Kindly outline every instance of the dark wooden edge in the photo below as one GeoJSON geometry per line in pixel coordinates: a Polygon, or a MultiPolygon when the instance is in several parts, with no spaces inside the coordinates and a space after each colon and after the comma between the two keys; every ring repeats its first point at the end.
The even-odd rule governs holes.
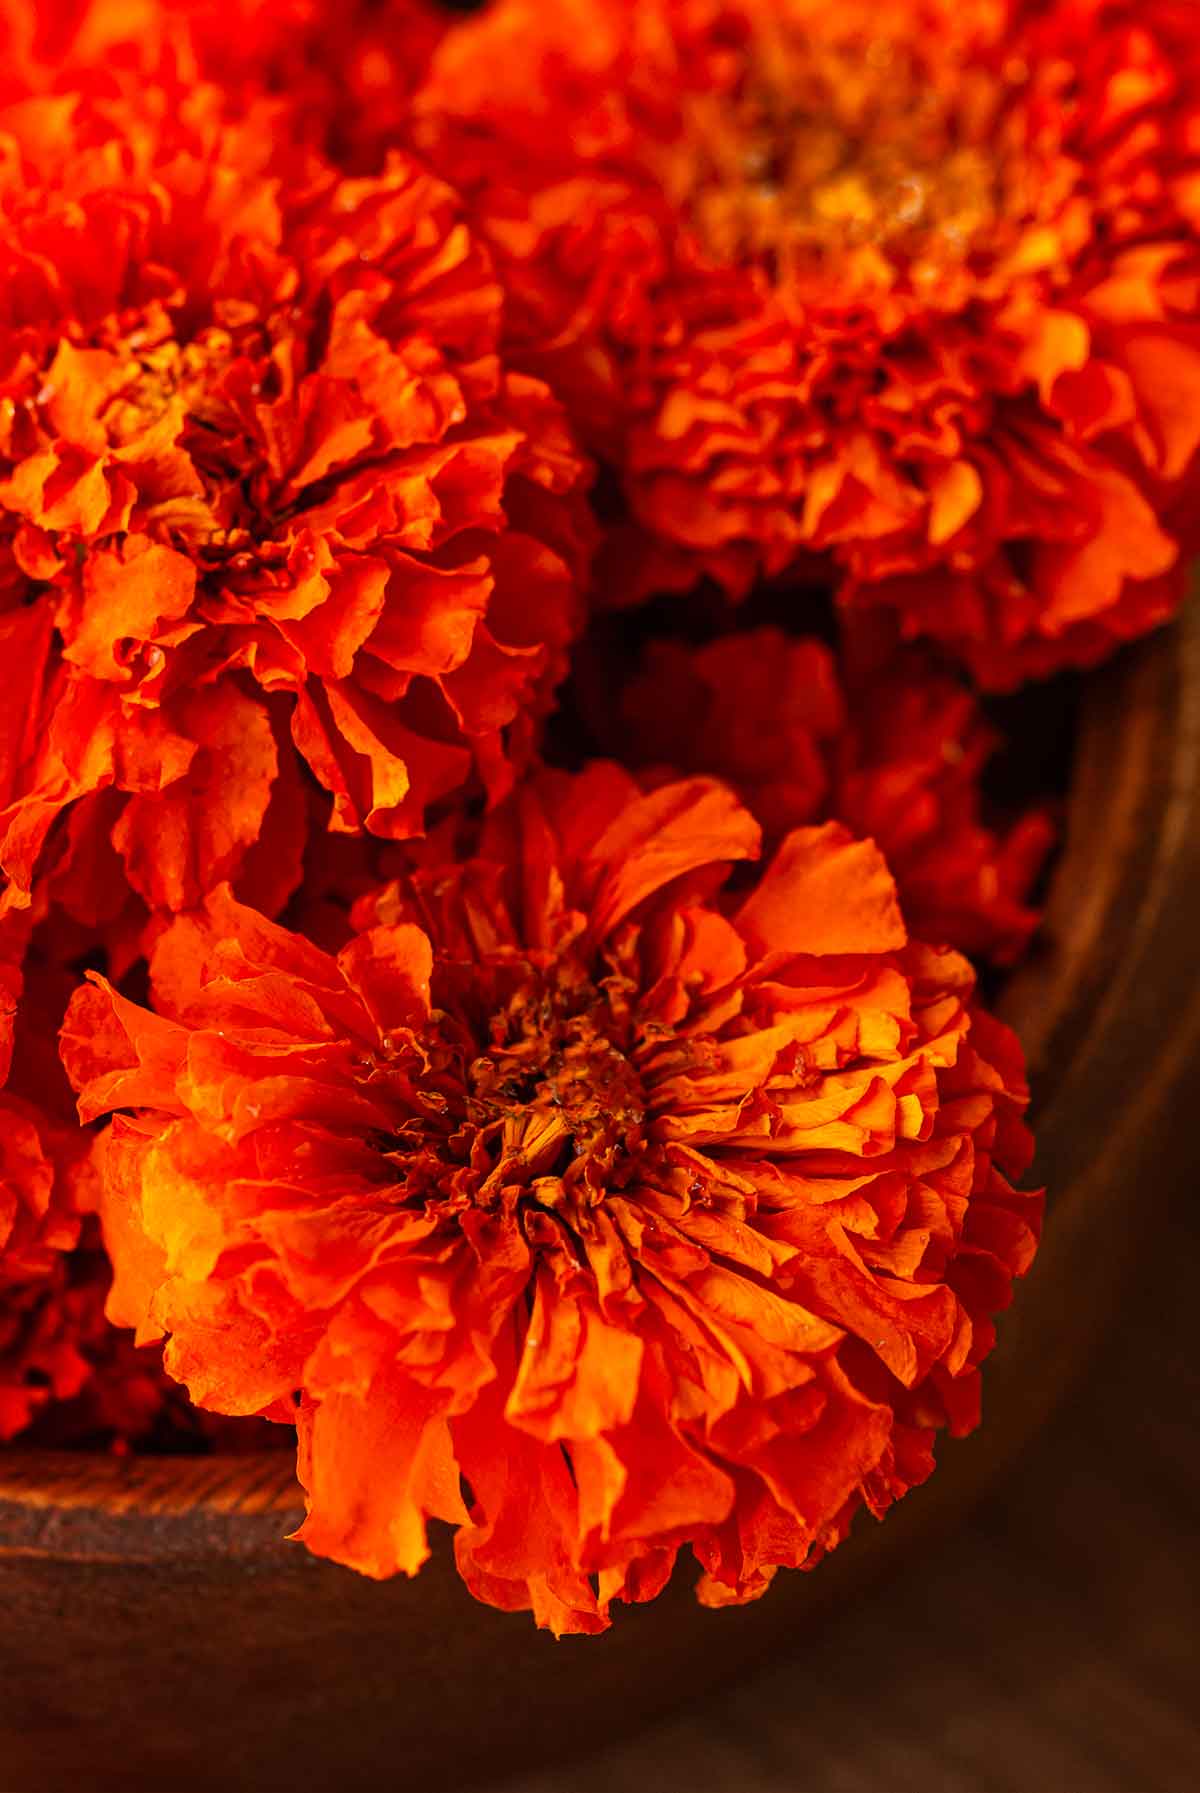
{"type": "MultiPolygon", "coordinates": [[[[1064,840],[1035,951],[1005,986],[999,1010],[1020,1032],[1034,1087],[1034,1106],[1043,1130],[1064,1107],[1058,1096],[1065,1084],[1086,1082],[1088,1049],[1099,1046],[1125,1004],[1129,989],[1147,976],[1167,1000],[1169,1033],[1177,1010],[1192,993],[1186,982],[1189,960],[1187,936],[1173,932],[1178,922],[1171,896],[1188,897],[1188,882],[1200,858],[1200,592],[1178,624],[1129,650],[1089,678],[1074,761],[1064,840]],[[1164,946],[1180,949],[1174,964],[1162,958],[1164,946]]],[[[1132,1019],[1151,1058],[1160,1047],[1161,1025],[1138,1010],[1132,1019]]]]}
{"type": "MultiPolygon", "coordinates": [[[[849,1574],[888,1552],[889,1535],[902,1536],[979,1489],[997,1463],[1013,1453],[1075,1378],[1091,1345],[1097,1313],[1131,1263],[1144,1208],[1128,1194],[1186,1064],[1200,1052],[1200,999],[1194,974],[1195,894],[1200,887],[1200,613],[1195,605],[1180,623],[1128,650],[1090,680],[1076,752],[1066,830],[1038,953],[1006,987],[1001,1011],[1023,1036],[1034,1080],[1038,1141],[1037,1176],[1051,1190],[1049,1225],[1036,1271],[1007,1319],[986,1383],[992,1422],[964,1446],[955,1446],[931,1485],[939,1498],[909,1499],[885,1528],[860,1528],[845,1555],[849,1574]]],[[[276,1542],[300,1517],[301,1497],[287,1457],[117,1458],[15,1450],[0,1455],[0,1557],[53,1555],[128,1562],[186,1555],[249,1555],[276,1542]]],[[[824,1570],[818,1580],[829,1595],[847,1579],[824,1570]]]]}

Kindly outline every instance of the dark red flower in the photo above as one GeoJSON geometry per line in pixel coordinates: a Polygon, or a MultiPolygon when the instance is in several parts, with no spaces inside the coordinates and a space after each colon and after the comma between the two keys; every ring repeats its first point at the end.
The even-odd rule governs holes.
{"type": "Polygon", "coordinates": [[[1040,919],[1028,898],[1056,835],[1047,809],[1031,809],[1002,832],[984,821],[979,777],[1000,740],[960,681],[920,650],[865,655],[852,639],[839,658],[821,642],[765,627],[720,637],[699,648],[664,639],[650,643],[624,691],[615,724],[625,755],[635,764],[714,774],[733,784],[773,841],[797,826],[833,818],[879,844],[896,879],[905,919],[918,937],[1008,965],[1022,955],[1040,919]]]}
{"type": "Polygon", "coordinates": [[[58,1128],[32,1104],[8,1092],[0,1092],[0,1442],[13,1436],[27,1425],[36,1409],[50,1400],[75,1396],[88,1377],[88,1365],[79,1352],[74,1335],[43,1323],[47,1292],[61,1290],[64,1256],[78,1241],[80,1221],[72,1185],[86,1170],[89,1138],[77,1128],[58,1128]]]}

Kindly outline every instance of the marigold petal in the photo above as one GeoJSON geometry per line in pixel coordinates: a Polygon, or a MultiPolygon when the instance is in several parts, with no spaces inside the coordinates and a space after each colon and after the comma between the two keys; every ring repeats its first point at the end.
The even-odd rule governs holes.
{"type": "Polygon", "coordinates": [[[817,829],[799,829],[788,835],[737,916],[740,930],[759,952],[801,952],[821,956],[860,951],[883,953],[900,949],[907,941],[893,878],[879,849],[870,841],[856,841],[841,824],[829,823],[817,829]]]}

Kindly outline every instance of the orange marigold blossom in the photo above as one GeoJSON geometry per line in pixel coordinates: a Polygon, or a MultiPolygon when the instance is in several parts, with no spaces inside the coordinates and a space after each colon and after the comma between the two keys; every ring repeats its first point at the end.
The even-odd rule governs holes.
{"type": "Polygon", "coordinates": [[[88,1379],[89,1367],[69,1333],[47,1318],[46,1291],[61,1289],[65,1254],[77,1243],[81,1223],[71,1183],[86,1172],[90,1139],[77,1128],[60,1126],[31,1103],[6,1090],[0,1093],[0,1442],[14,1436],[48,1400],[73,1397],[88,1379]]]}
{"type": "Polygon", "coordinates": [[[182,693],[155,709],[123,713],[103,682],[79,676],[63,657],[50,604],[36,602],[0,616],[0,654],[24,671],[0,692],[0,726],[12,723],[12,751],[0,763],[0,800],[9,882],[0,892],[0,965],[8,965],[13,997],[4,1035],[10,1035],[20,991],[22,959],[34,935],[54,934],[49,953],[58,964],[103,949],[116,977],[145,952],[165,912],[195,903],[220,880],[234,875],[240,893],[274,914],[300,880],[307,827],[324,827],[328,806],[307,802],[280,693],[257,705],[235,678],[217,690],[182,693]]]}
{"type": "Polygon", "coordinates": [[[92,1133],[79,1128],[72,1093],[57,1056],[57,1032],[77,976],[48,956],[46,927],[35,934],[19,1016],[12,1087],[0,1093],[0,1443],[16,1438],[35,1447],[91,1447],[123,1450],[150,1442],[159,1448],[242,1450],[287,1440],[259,1422],[226,1419],[191,1408],[180,1385],[165,1375],[157,1348],[136,1348],[131,1332],[111,1325],[104,1312],[112,1275],[93,1212],[97,1186],[92,1133]]]}
{"type": "Polygon", "coordinates": [[[103,816],[129,880],[153,910],[184,908],[239,870],[281,801],[291,806],[280,836],[295,841],[297,755],[331,796],[332,826],[402,836],[422,829],[426,807],[475,779],[497,798],[530,745],[576,624],[576,583],[588,539],[582,463],[547,389],[497,358],[501,297],[487,255],[465,226],[455,196],[415,161],[396,154],[378,177],[346,180],[289,143],[273,102],[231,121],[216,89],[162,85],[135,95],[78,90],[26,99],[0,114],[6,156],[0,186],[5,223],[0,291],[0,608],[29,643],[31,753],[0,821],[7,908],[29,903],[39,855],[55,819],[75,801],[108,790],[128,798],[103,816]]]}
{"type": "Polygon", "coordinates": [[[0,102],[79,83],[111,88],[132,83],[219,83],[233,105],[256,103],[267,93],[285,102],[287,130],[362,172],[376,172],[387,148],[401,141],[409,98],[450,15],[425,0],[0,0],[0,102]]]}
{"type": "Polygon", "coordinates": [[[919,938],[1008,965],[1023,955],[1040,915],[1027,899],[1056,836],[1048,809],[1032,807],[999,833],[984,822],[979,776],[1001,741],[962,682],[916,647],[880,655],[848,639],[838,656],[817,639],[793,637],[766,625],[693,646],[668,639],[651,640],[625,685],[617,719],[623,745],[635,764],[714,774],[732,783],[773,841],[798,826],[833,818],[878,843],[895,878],[906,923],[919,938]]]}
{"type": "Polygon", "coordinates": [[[1182,592],[1181,542],[1194,540],[1200,415],[1200,39],[1193,0],[897,0],[883,8],[866,0],[501,0],[442,39],[420,100],[425,140],[472,198],[512,293],[512,331],[524,365],[550,374],[621,481],[637,528],[612,539],[611,593],[618,603],[710,572],[733,593],[813,553],[833,557],[845,605],[894,607],[909,634],[935,635],[997,689],[1068,663],[1088,663],[1170,614],[1182,592]]]}
{"type": "Polygon", "coordinates": [[[95,979],[72,999],[61,1046],[86,1119],[120,1109],[106,1136],[101,1212],[117,1275],[110,1312],[145,1338],[167,1334],[166,1363],[199,1403],[231,1414],[296,1410],[308,1547],[378,1578],[422,1566],[429,1517],[454,1524],[460,1573],[475,1596],[561,1632],[603,1630],[613,1601],[652,1598],[688,1544],[704,1569],[699,1597],[714,1605],[758,1596],[780,1565],[810,1566],[841,1539],[860,1504],[878,1514],[930,1471],[933,1428],[970,1429],[994,1315],[1034,1253],[1041,1201],[1011,1187],[1029,1157],[1022,1058],[1011,1034],[975,1006],[967,962],[908,940],[882,856],[835,825],[792,832],[757,882],[721,894],[729,868],[758,854],[759,828],[724,785],[699,777],[644,793],[626,772],[600,761],[579,774],[541,773],[483,823],[474,857],[423,862],[357,904],[355,935],[335,958],[219,892],[161,937],[152,964],[156,1014],[95,979]]]}
{"type": "MultiPolygon", "coordinates": [[[[88,1210],[95,1207],[91,1135],[79,1128],[70,1090],[56,1052],[56,1036],[77,978],[63,965],[50,963],[38,942],[25,963],[31,929],[24,927],[15,985],[22,1002],[15,1006],[7,1046],[13,1061],[11,1088],[0,1090],[0,1441],[11,1439],[63,1402],[81,1408],[95,1390],[98,1361],[110,1359],[122,1336],[104,1320],[103,1308],[109,1276],[88,1210]]],[[[144,1411],[145,1372],[120,1375],[119,1418],[144,1411]]],[[[28,924],[26,912],[9,918],[28,924]]],[[[119,1407],[108,1399],[114,1419],[119,1407]]]]}
{"type": "MultiPolygon", "coordinates": [[[[0,1443],[19,1442],[34,1449],[101,1449],[123,1454],[143,1448],[240,1453],[288,1445],[292,1429],[212,1414],[193,1407],[181,1386],[166,1374],[158,1348],[136,1346],[132,1331],[112,1325],[105,1312],[113,1274],[92,1217],[58,1210],[53,1196],[50,1216],[43,1222],[37,1249],[31,1250],[29,1206],[6,1237],[0,1236],[0,1443]]],[[[0,1095],[0,1119],[7,1135],[0,1172],[0,1206],[40,1199],[46,1184],[61,1178],[64,1161],[80,1152],[79,1129],[61,1133],[43,1155],[28,1151],[32,1130],[44,1129],[45,1119],[7,1093],[0,1095]]]]}
{"type": "MultiPolygon", "coordinates": [[[[174,1450],[240,1452],[287,1444],[291,1429],[270,1427],[258,1421],[228,1419],[193,1408],[179,1384],[166,1375],[157,1349],[136,1346],[131,1331],[113,1326],[105,1312],[112,1272],[92,1219],[76,1216],[73,1225],[83,1229],[70,1244],[66,1238],[33,1266],[0,1247],[0,1444],[15,1441],[33,1449],[102,1449],[124,1454],[147,1445],[174,1450]]],[[[0,1095],[0,1115],[9,1126],[12,1098],[0,1095]]],[[[38,1171],[47,1175],[53,1167],[44,1160],[38,1171]]]]}

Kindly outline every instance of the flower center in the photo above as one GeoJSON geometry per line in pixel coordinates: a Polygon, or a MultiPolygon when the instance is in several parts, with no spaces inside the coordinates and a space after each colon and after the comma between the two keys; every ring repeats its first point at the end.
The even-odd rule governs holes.
{"type": "Polygon", "coordinates": [[[521,1015],[517,1024],[534,1023],[515,1037],[497,1044],[470,1064],[468,1114],[483,1133],[498,1128],[500,1151],[519,1181],[560,1181],[569,1186],[602,1177],[606,1183],[619,1176],[624,1162],[642,1141],[645,1113],[640,1081],[627,1056],[605,1030],[602,1002],[594,992],[583,1011],[542,1020],[536,1015],[521,1015]]]}
{"type": "Polygon", "coordinates": [[[688,135],[694,160],[689,204],[696,228],[709,250],[724,262],[763,261],[775,276],[837,275],[856,288],[891,285],[902,271],[917,284],[936,282],[947,268],[963,262],[992,228],[1004,207],[1003,174],[995,133],[1007,82],[988,67],[968,65],[951,46],[911,46],[870,32],[843,31],[816,18],[806,32],[754,44],[738,85],[721,94],[696,96],[689,104],[688,135]]]}
{"type": "Polygon", "coordinates": [[[635,1060],[641,1043],[627,983],[618,973],[595,982],[583,965],[569,958],[542,968],[522,959],[498,957],[484,966],[440,965],[434,982],[438,1010],[429,1036],[421,1042],[427,1065],[418,1082],[423,1116],[415,1128],[402,1129],[395,1141],[412,1174],[405,1178],[409,1194],[457,1193],[485,1206],[516,1185],[544,1207],[591,1206],[627,1183],[646,1146],[647,1101],[635,1060]]]}
{"type": "MultiPolygon", "coordinates": [[[[152,304],[136,315],[105,320],[81,346],[54,344],[35,391],[34,410],[44,438],[95,456],[108,456],[109,487],[120,496],[132,482],[136,490],[135,527],[186,548],[197,561],[224,566],[238,551],[254,549],[253,565],[261,565],[263,548],[284,525],[294,501],[278,446],[263,432],[256,408],[280,396],[280,376],[269,356],[271,333],[256,316],[248,315],[233,329],[214,323],[181,337],[163,307],[152,304]]],[[[287,447],[286,423],[277,433],[287,447]]],[[[280,543],[277,558],[284,558],[287,543],[280,543]]]]}

